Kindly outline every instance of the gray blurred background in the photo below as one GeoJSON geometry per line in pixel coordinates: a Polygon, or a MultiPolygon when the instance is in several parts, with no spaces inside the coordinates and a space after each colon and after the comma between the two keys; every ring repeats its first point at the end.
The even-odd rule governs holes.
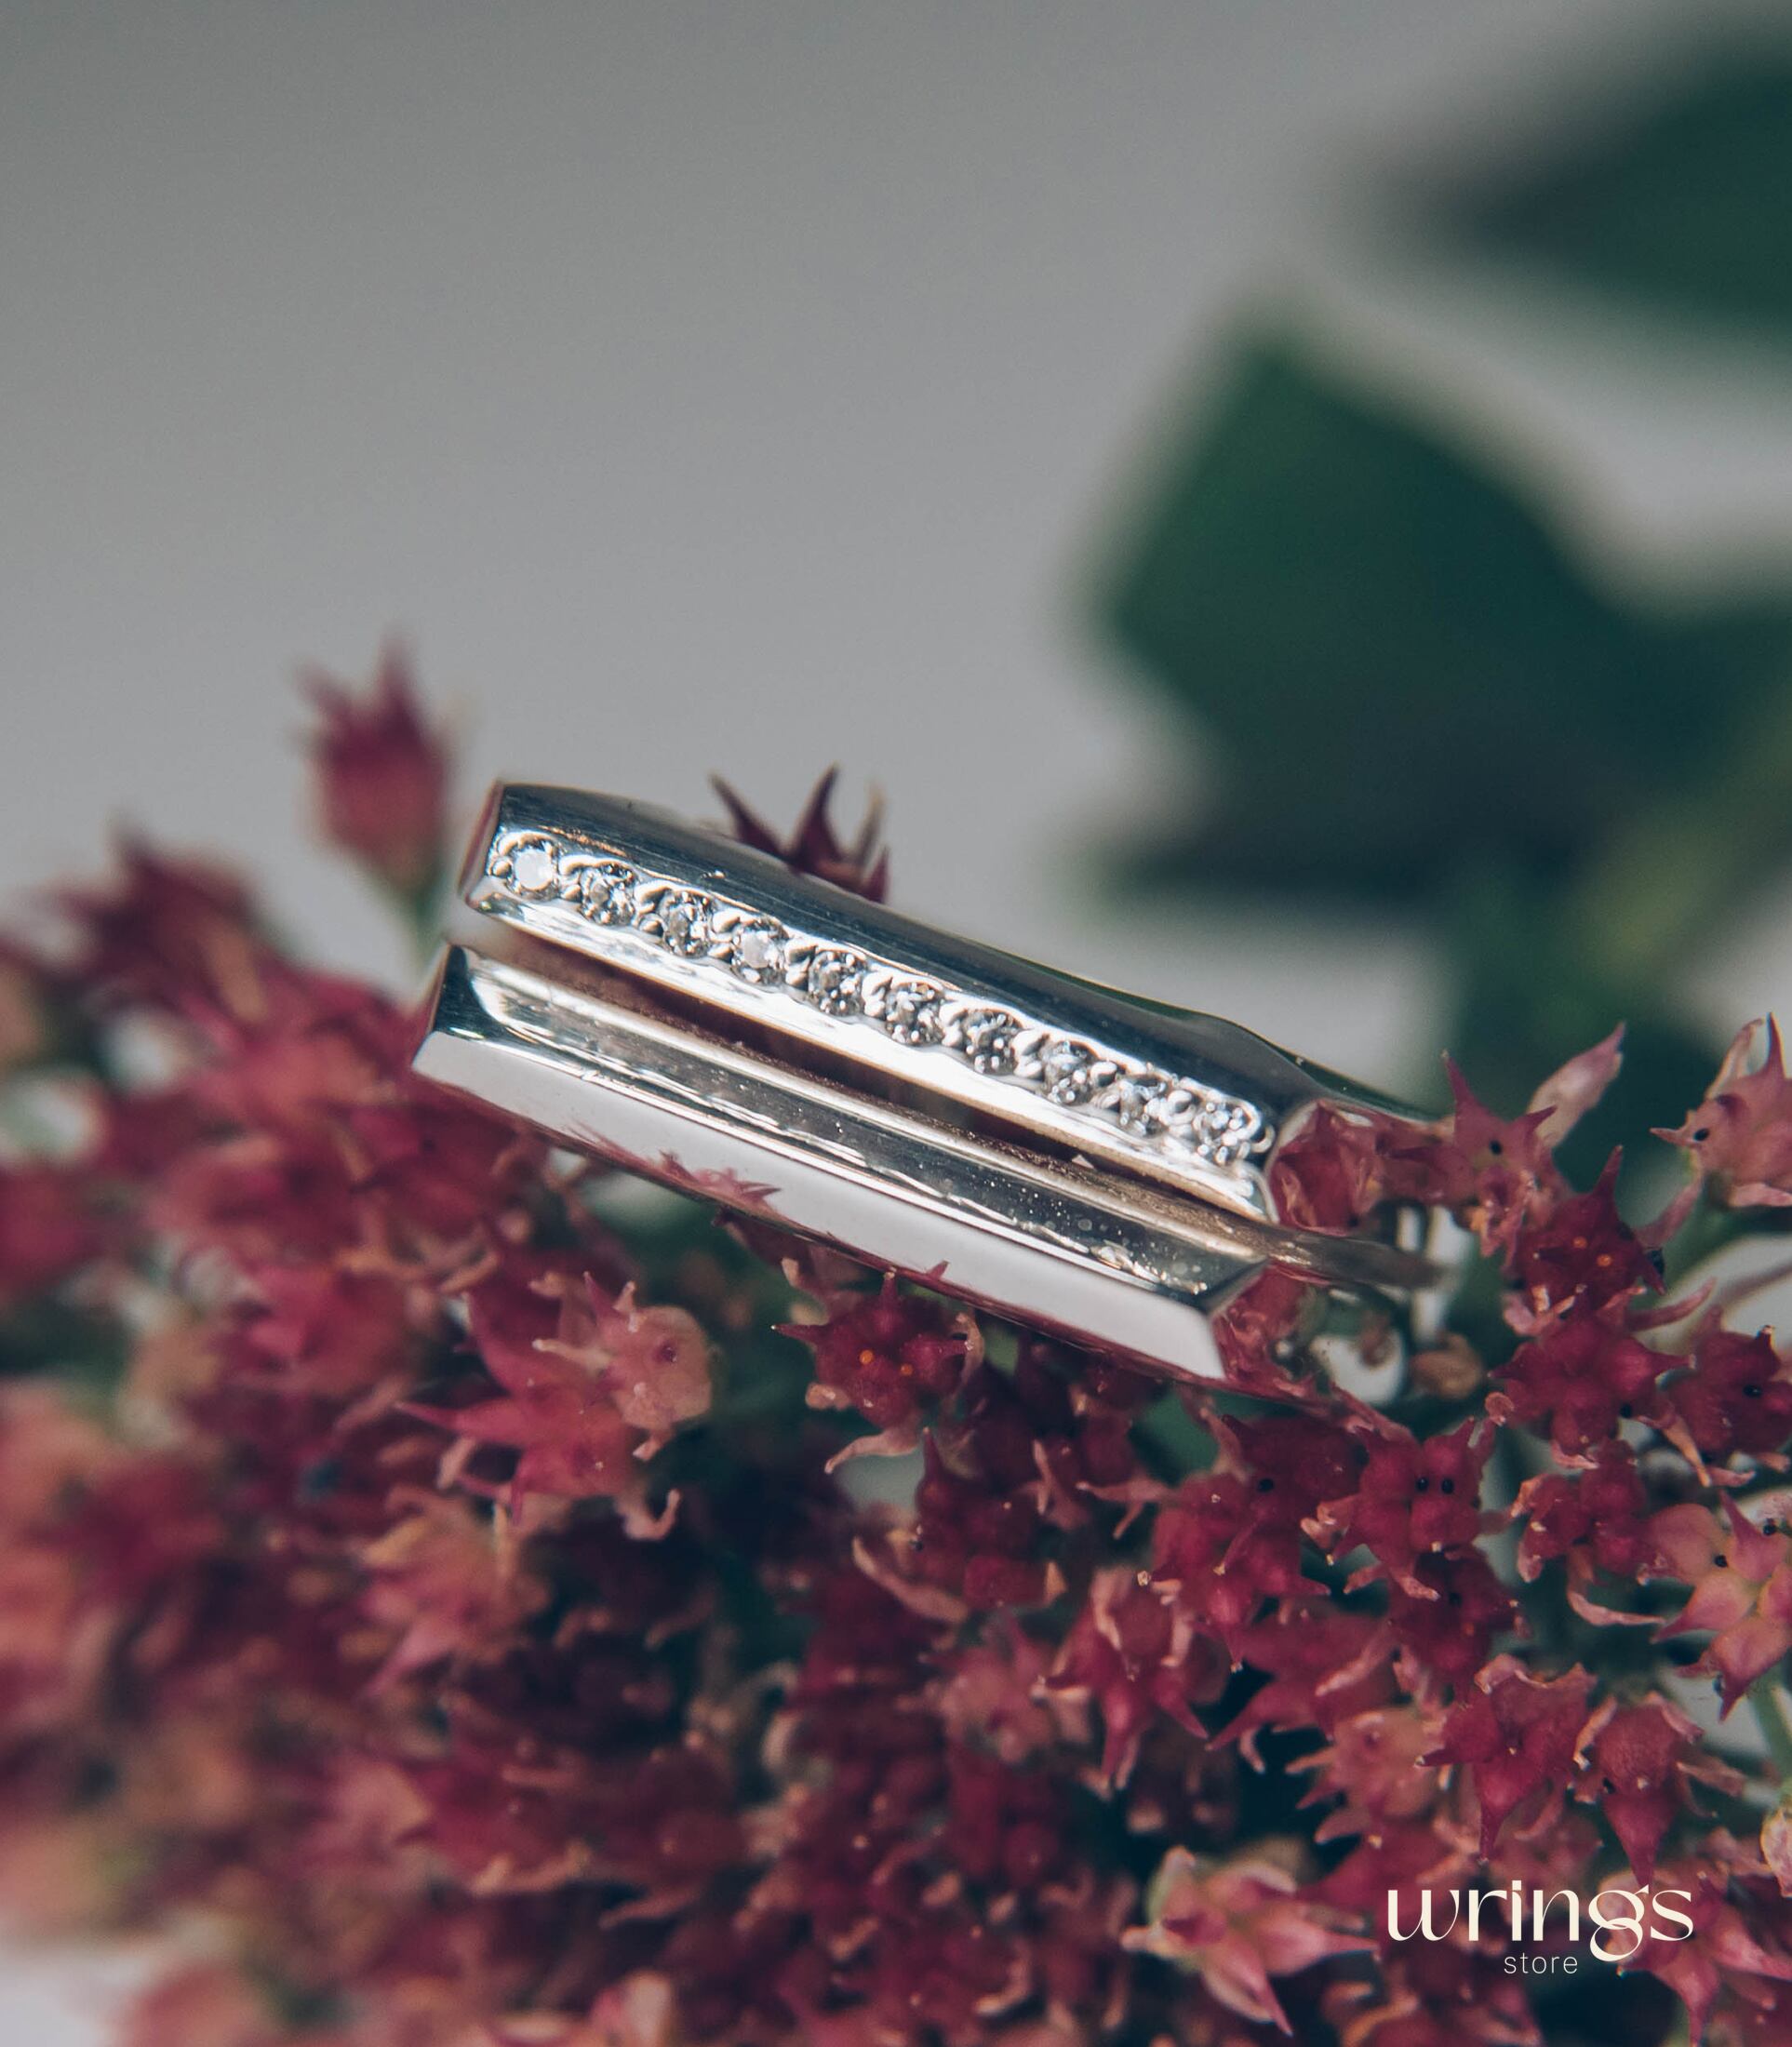
{"type": "MultiPolygon", "coordinates": [[[[1292,314],[1416,401],[1445,392],[1453,417],[1558,489],[1558,512],[1613,574],[1665,578],[1786,548],[1792,527],[1788,358],[1737,339],[1689,353],[1647,327],[1591,345],[1591,316],[1456,270],[1400,261],[1361,217],[1364,186],[1397,160],[1506,147],[1593,75],[1607,83],[1692,13],[1633,0],[713,0],[497,5],[5,1],[0,7],[0,662],[6,691],[0,865],[8,893],[100,862],[113,824],[247,856],[284,920],[318,954],[381,973],[405,970],[386,922],[352,876],[315,856],[300,806],[293,677],[307,662],[361,676],[395,631],[460,722],[469,797],[495,771],[580,781],[704,810],[712,768],[782,821],[830,761],[842,764],[849,814],[874,781],[887,797],[898,902],[1005,943],[1229,1014],[1369,1077],[1397,1080],[1438,970],[1424,930],[1375,907],[1259,918],[1218,895],[1169,910],[1142,887],[1097,888],[1100,850],[1190,802],[1184,750],[1088,622],[1088,591],[1162,428],[1233,323],[1265,305],[1292,314]]],[[[41,2047],[90,2039],[103,1979],[60,1956],[14,1958],[0,1987],[0,2040],[41,2047]]],[[[1792,993],[1783,903],[1730,932],[1687,997],[1711,1021],[1732,1024],[1792,993]]]]}

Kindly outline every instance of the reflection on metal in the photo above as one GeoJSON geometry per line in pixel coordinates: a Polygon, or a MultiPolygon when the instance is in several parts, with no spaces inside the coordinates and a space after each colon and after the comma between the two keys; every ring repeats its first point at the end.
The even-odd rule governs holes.
{"type": "Polygon", "coordinates": [[[1219,1373],[1210,1316],[1271,1264],[1356,1291],[1397,1291],[1424,1278],[1421,1262],[1380,1240],[1302,1235],[1274,1224],[1266,1170],[1277,1141],[1318,1101],[1386,1111],[1390,1107],[1222,1021],[1169,1013],[934,931],[704,833],[617,800],[548,789],[497,791],[469,858],[463,909],[442,965],[415,1065],[427,1077],[623,1167],[919,1278],[985,1307],[1183,1377],[1219,1373]]]}

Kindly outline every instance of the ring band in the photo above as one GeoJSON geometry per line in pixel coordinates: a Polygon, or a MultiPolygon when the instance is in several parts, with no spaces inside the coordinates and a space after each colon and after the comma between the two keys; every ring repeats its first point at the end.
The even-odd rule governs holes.
{"type": "Polygon", "coordinates": [[[617,797],[531,785],[499,785],[476,831],[416,1065],[419,1072],[583,1149],[1023,1319],[1183,1376],[1220,1372],[1209,1319],[1256,1275],[1276,1264],[1357,1291],[1411,1286],[1421,1263],[1382,1238],[1292,1232],[1275,1217],[1270,1168],[1279,1148],[1322,1103],[1348,1113],[1412,1114],[1228,1024],[1124,997],[939,931],[705,830],[617,797]]]}

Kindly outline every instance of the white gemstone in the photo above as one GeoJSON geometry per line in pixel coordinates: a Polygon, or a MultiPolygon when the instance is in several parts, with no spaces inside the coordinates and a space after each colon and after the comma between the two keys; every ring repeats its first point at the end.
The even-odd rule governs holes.
{"type": "Polygon", "coordinates": [[[822,1012],[832,1015],[851,1015],[861,1010],[865,963],[861,956],[840,948],[823,947],[813,954],[807,966],[804,985],[809,997],[822,1012]]]}
{"type": "Polygon", "coordinates": [[[978,1072],[996,1074],[1012,1073],[1016,1064],[1016,1040],[1022,1029],[1019,1020],[1004,1010],[991,1008],[969,1010],[957,1022],[957,1044],[978,1072]]]}
{"type": "Polygon", "coordinates": [[[1161,1075],[1146,1072],[1121,1075],[1103,1094],[1103,1104],[1127,1130],[1137,1134],[1148,1133],[1168,1084],[1161,1075]]]}
{"type": "Polygon", "coordinates": [[[746,980],[756,983],[779,975],[782,969],[786,933],[782,927],[767,919],[753,919],[736,926],[729,933],[729,956],[736,970],[746,980]]]}
{"type": "Polygon", "coordinates": [[[1041,1057],[1040,1083],[1050,1099],[1060,1105],[1075,1105],[1089,1100],[1098,1085],[1098,1055],[1090,1045],[1073,1039],[1057,1039],[1049,1044],[1041,1057]]]}
{"type": "Polygon", "coordinates": [[[626,922],[633,916],[635,875],[631,869],[611,861],[582,867],[577,876],[582,910],[587,916],[606,924],[626,922]]]}
{"type": "Polygon", "coordinates": [[[887,990],[884,1000],[884,1024],[890,1037],[903,1045],[923,1045],[936,1043],[942,1037],[941,991],[931,983],[919,980],[896,981],[887,990]]]}
{"type": "Polygon", "coordinates": [[[706,898],[693,891],[675,890],[661,896],[657,907],[662,934],[667,946],[674,951],[688,956],[701,955],[706,950],[709,941],[707,916],[709,905],[706,898]]]}
{"type": "Polygon", "coordinates": [[[558,885],[558,851],[550,842],[531,841],[515,848],[510,855],[512,877],[517,890],[524,894],[538,895],[548,893],[558,885]]]}

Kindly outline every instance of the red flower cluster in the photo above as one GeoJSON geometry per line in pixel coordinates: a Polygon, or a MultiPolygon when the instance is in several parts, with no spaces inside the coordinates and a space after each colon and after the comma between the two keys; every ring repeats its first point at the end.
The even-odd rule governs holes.
{"type": "MultiPolygon", "coordinates": [[[[1687,1188],[1652,1225],[1624,1220],[1612,1171],[1584,1193],[1562,1178],[1554,1149],[1617,1069],[1615,1037],[1572,1063],[1515,1119],[1493,1116],[1453,1073],[1454,1112],[1428,1134],[1321,1116],[1284,1146],[1274,1171],[1283,1211],[1313,1229],[1352,1228],[1389,1203],[1451,1212],[1503,1283],[1504,1321],[1363,1329],[1378,1404],[1340,1391],[1316,1342],[1326,1304],[1278,1273],[1233,1304],[1220,1335],[1232,1383],[1191,1397],[671,1197],[654,1212],[605,1201],[603,1178],[419,1085],[394,1005],[287,957],[232,878],[130,847],[119,880],[65,896],[66,948],[0,950],[0,1897],[15,1923],[207,1929],[204,1960],[182,1962],[125,2021],[125,2047],[1079,2047],[1079,2042],[1515,2047],[1554,2037],[1548,2001],[1505,1963],[1531,1937],[1501,1903],[1430,1939],[1407,1937],[1426,1893],[1680,1892],[1686,1935],[1655,1918],[1565,2022],[1584,2042],[1701,2038],[1729,2047],[1792,2041],[1792,1813],[1729,1713],[1746,1696],[1790,1769],[1777,1675],[1792,1641],[1792,1370],[1675,1262],[1792,1201],[1792,1086],[1746,1034],[1674,1140],[1692,1162],[1687,1188]]],[[[445,756],[391,662],[368,696],[322,685],[316,798],[330,835],[414,909],[440,873],[445,756]]],[[[876,828],[840,839],[821,794],[787,842],[728,798],[753,843],[848,887],[884,888],[876,828]]]]}

